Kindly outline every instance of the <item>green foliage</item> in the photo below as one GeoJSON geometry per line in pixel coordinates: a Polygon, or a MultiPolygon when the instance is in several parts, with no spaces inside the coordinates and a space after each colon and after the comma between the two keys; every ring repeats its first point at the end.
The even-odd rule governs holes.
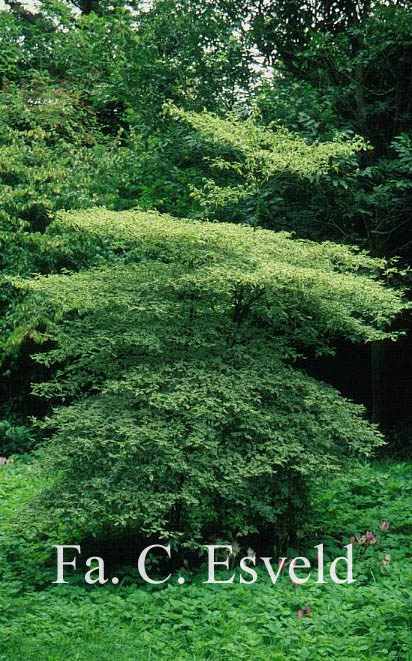
{"type": "MultiPolygon", "coordinates": [[[[120,208],[133,206],[136,202],[133,191],[127,183],[127,173],[132,171],[131,162],[137,149],[133,147],[121,149],[119,138],[104,137],[95,114],[80,93],[55,84],[48,76],[34,73],[19,83],[6,83],[0,91],[0,267],[0,359],[3,368],[0,389],[1,417],[7,417],[14,410],[19,419],[30,413],[28,404],[27,379],[14,374],[30,372],[32,366],[25,360],[4,364],[4,344],[10,329],[10,320],[18,298],[4,279],[3,274],[27,275],[35,272],[53,272],[67,265],[58,255],[58,241],[46,236],[45,231],[59,209],[82,208],[100,204],[120,208]]],[[[22,419],[18,424],[29,424],[22,419]]]]}
{"type": "MultiPolygon", "coordinates": [[[[330,238],[367,247],[374,255],[387,257],[398,256],[410,264],[411,246],[408,236],[411,179],[410,160],[410,132],[412,127],[411,82],[412,50],[411,46],[412,14],[409,2],[322,2],[300,9],[300,3],[273,0],[267,4],[264,17],[258,10],[253,30],[262,50],[275,66],[273,77],[258,93],[256,103],[266,122],[278,121],[312,140],[327,137],[335,130],[360,134],[373,148],[358,158],[360,167],[345,169],[341,174],[323,182],[313,195],[300,195],[299,207],[285,216],[287,227],[293,226],[300,236],[318,239],[330,238]]],[[[273,226],[280,229],[286,225],[277,223],[273,226]]]]}
{"type": "Polygon", "coordinates": [[[261,223],[261,217],[267,217],[267,207],[273,197],[282,207],[277,213],[282,216],[283,208],[282,201],[292,192],[296,198],[296,189],[307,188],[332,171],[339,172],[341,163],[368,146],[361,138],[348,139],[337,136],[334,141],[309,143],[303,138],[279,126],[264,127],[257,124],[253,118],[242,119],[233,114],[224,119],[206,112],[200,114],[171,108],[172,115],[187,122],[200,133],[201,138],[213,147],[214,155],[206,159],[214,178],[204,178],[202,189],[192,186],[193,195],[206,215],[214,217],[223,215],[228,206],[237,207],[239,218],[243,218],[239,207],[240,201],[248,211],[252,206],[250,223],[256,226],[261,223]]]}
{"type": "Polygon", "coordinates": [[[112,4],[112,11],[103,9],[107,3],[96,1],[89,4],[100,5],[100,11],[87,12],[82,15],[73,15],[64,2],[42,2],[39,13],[29,18],[19,13],[15,17],[15,26],[25,37],[20,50],[20,66],[28,65],[32,69],[48,72],[54,80],[82,93],[93,106],[108,131],[115,134],[120,126],[125,126],[125,115],[133,114],[136,124],[156,130],[161,122],[162,107],[165,101],[171,100],[186,107],[200,109],[205,106],[214,110],[231,107],[236,103],[240,92],[246,93],[256,76],[249,64],[250,54],[243,38],[240,16],[212,4],[207,6],[190,0],[158,0],[145,7],[135,7],[133,14],[121,8],[117,2],[112,4]]]}
{"type": "Polygon", "coordinates": [[[5,80],[12,78],[16,75],[18,69],[19,55],[19,50],[18,37],[21,35],[17,24],[9,12],[0,11],[0,18],[1,49],[0,60],[0,79],[1,83],[5,80]]]}
{"type": "Polygon", "coordinates": [[[20,311],[23,323],[9,339],[12,348],[28,332],[48,348],[34,355],[39,363],[54,370],[54,379],[34,385],[34,394],[71,404],[59,407],[46,423],[55,432],[41,453],[42,467],[50,483],[33,507],[42,507],[47,518],[70,521],[76,531],[97,536],[104,530],[136,529],[145,535],[167,536],[191,545],[211,530],[228,537],[264,530],[283,530],[293,525],[292,502],[298,511],[302,480],[309,474],[324,474],[338,468],[348,453],[367,454],[382,441],[378,432],[361,417],[361,408],[341,398],[337,392],[292,366],[297,357],[330,352],[336,337],[342,335],[354,341],[371,341],[387,337],[386,325],[405,306],[400,295],[376,279],[375,272],[385,264],[341,246],[294,241],[287,235],[231,225],[182,221],[165,216],[132,212],[116,214],[103,210],[61,215],[47,234],[60,235],[62,244],[85,269],[80,272],[13,281],[17,288],[30,292],[20,311]]]}
{"type": "MultiPolygon", "coordinates": [[[[368,549],[373,565],[366,558],[356,557],[354,564],[355,583],[351,585],[317,585],[313,581],[298,588],[291,586],[287,574],[273,587],[261,567],[257,584],[239,586],[239,569],[232,585],[204,585],[205,571],[184,570],[185,585],[177,586],[175,573],[166,589],[151,591],[148,586],[136,585],[131,570],[125,568],[120,586],[88,589],[83,585],[48,586],[39,592],[30,589],[34,579],[26,578],[24,594],[19,594],[11,576],[0,584],[0,620],[2,631],[0,658],[11,661],[45,658],[55,661],[71,658],[128,661],[132,659],[163,659],[227,661],[231,659],[283,661],[354,661],[382,661],[411,661],[410,537],[412,528],[412,468],[410,463],[386,463],[358,466],[354,462],[346,473],[313,486],[308,497],[313,507],[312,526],[317,533],[312,540],[305,533],[298,550],[306,556],[313,542],[326,541],[326,563],[340,555],[351,534],[370,530],[379,536],[379,524],[386,518],[392,523],[382,542],[368,549]],[[309,603],[311,615],[298,620],[297,610],[309,603]],[[382,565],[388,552],[391,556],[388,564],[382,565]]],[[[24,468],[0,468],[0,489],[3,496],[5,482],[13,486],[14,498],[1,499],[0,536],[2,552],[10,537],[10,525],[6,502],[16,507],[33,477],[24,468]]],[[[217,576],[224,581],[232,572],[222,571],[217,576]]],[[[32,558],[34,568],[40,563],[32,558]]]]}
{"type": "Polygon", "coordinates": [[[329,89],[315,86],[308,81],[297,77],[292,77],[280,68],[273,71],[273,78],[266,81],[258,90],[255,100],[255,112],[267,126],[275,122],[310,141],[323,140],[331,140],[338,131],[344,129],[334,106],[334,98],[329,89]]]}
{"type": "Polygon", "coordinates": [[[3,454],[10,455],[31,450],[33,446],[33,432],[31,428],[24,425],[12,424],[7,420],[2,420],[0,423],[0,452],[3,454]]]}
{"type": "Polygon", "coordinates": [[[111,154],[113,143],[103,137],[95,116],[78,93],[56,87],[47,77],[30,80],[26,86],[9,85],[3,89],[0,98],[0,134],[1,138],[0,155],[2,169],[1,182],[2,208],[9,216],[27,220],[32,231],[38,229],[43,231],[56,209],[89,206],[101,199],[113,197],[108,180],[104,189],[104,170],[113,166],[115,160],[111,154]]]}
{"type": "Polygon", "coordinates": [[[3,584],[7,584],[9,595],[13,597],[19,593],[24,592],[28,586],[34,587],[44,585],[49,581],[51,574],[47,564],[54,543],[58,543],[58,524],[53,526],[41,535],[32,534],[27,530],[22,532],[20,517],[23,510],[39,490],[42,484],[32,464],[23,462],[20,457],[15,463],[0,466],[0,491],[1,513],[0,538],[0,574],[3,584]]]}
{"type": "MultiPolygon", "coordinates": [[[[10,85],[3,90],[0,100],[0,148],[2,213],[7,215],[12,223],[27,221],[30,230],[43,230],[56,208],[68,208],[83,205],[88,194],[86,172],[90,164],[87,154],[96,143],[96,129],[93,125],[93,118],[89,116],[75,95],[55,88],[46,81],[39,78],[25,89],[10,85]]],[[[7,228],[6,218],[2,225],[7,228]]]]}
{"type": "Polygon", "coordinates": [[[133,57],[134,61],[144,63],[140,71],[136,68],[128,74],[129,82],[135,75],[135,80],[147,95],[145,99],[146,108],[135,95],[129,107],[137,109],[148,124],[152,126],[153,120],[149,112],[159,112],[164,101],[171,101],[188,109],[199,110],[205,107],[219,112],[230,109],[239,103],[239,98],[244,97],[249,93],[258,76],[251,66],[251,53],[245,38],[245,28],[240,14],[231,7],[231,3],[207,3],[190,0],[153,0],[145,13],[141,12],[137,19],[139,39],[138,47],[145,52],[145,58],[133,57]]]}
{"type": "Polygon", "coordinates": [[[412,116],[410,102],[411,30],[412,13],[408,0],[393,2],[361,0],[311,3],[303,7],[299,1],[269,0],[264,9],[251,2],[251,10],[255,15],[252,24],[252,32],[266,58],[275,66],[277,74],[291,75],[294,80],[311,84],[320,96],[329,97],[324,106],[332,107],[343,128],[350,128],[369,140],[377,149],[380,155],[385,152],[393,138],[410,128],[412,116]]]}

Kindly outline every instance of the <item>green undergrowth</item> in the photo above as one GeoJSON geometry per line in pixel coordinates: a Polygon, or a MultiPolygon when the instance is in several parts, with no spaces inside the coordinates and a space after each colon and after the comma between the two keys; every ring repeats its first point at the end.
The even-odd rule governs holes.
{"type": "MultiPolygon", "coordinates": [[[[412,537],[412,463],[384,462],[358,465],[338,477],[313,486],[311,493],[314,512],[301,536],[298,549],[289,549],[288,553],[310,551],[314,544],[324,543],[327,561],[342,554],[351,534],[359,536],[369,530],[377,536],[377,543],[366,548],[355,543],[354,575],[356,582],[351,585],[336,585],[329,579],[325,585],[317,585],[314,579],[299,587],[293,587],[286,572],[276,585],[272,585],[262,567],[255,585],[239,585],[238,573],[231,585],[205,585],[206,571],[181,570],[187,582],[178,586],[175,575],[165,590],[138,586],[126,575],[119,586],[85,588],[80,584],[49,585],[40,590],[30,585],[29,572],[24,584],[11,578],[13,568],[4,569],[0,590],[0,660],[59,661],[65,659],[86,661],[172,659],[179,661],[207,659],[221,661],[232,659],[276,661],[319,661],[326,659],[341,661],[412,661],[412,572],[410,544],[412,537]],[[390,529],[382,534],[379,528],[382,521],[391,521],[390,529]],[[300,619],[297,612],[309,605],[311,612],[300,619]]],[[[28,486],[23,479],[29,468],[11,466],[0,469],[1,523],[0,546],[8,545],[7,520],[10,510],[18,506],[19,491],[26,499],[28,486]]],[[[231,573],[224,571],[217,577],[226,579],[231,573]]],[[[15,568],[20,568],[16,555],[15,568]]]]}

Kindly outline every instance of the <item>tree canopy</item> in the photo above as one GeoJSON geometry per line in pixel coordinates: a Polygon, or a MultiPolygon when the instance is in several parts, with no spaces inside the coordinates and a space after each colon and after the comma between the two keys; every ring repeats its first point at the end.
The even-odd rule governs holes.
{"type": "Polygon", "coordinates": [[[178,220],[152,213],[126,212],[119,214],[99,209],[61,215],[48,232],[61,237],[62,247],[84,264],[81,271],[13,280],[14,286],[28,292],[21,309],[23,327],[15,330],[17,338],[30,332],[39,348],[34,360],[52,370],[52,378],[34,385],[35,394],[62,403],[45,421],[52,434],[39,453],[48,484],[33,505],[46,517],[63,518],[84,535],[129,529],[178,541],[183,536],[189,547],[204,538],[206,532],[234,537],[271,528],[274,538],[292,524],[291,498],[297,510],[298,485],[310,476],[328,474],[353,453],[365,456],[382,442],[378,431],[362,416],[362,408],[342,398],[334,389],[308,376],[296,363],[298,358],[332,350],[335,339],[342,335],[353,341],[370,341],[388,337],[388,322],[405,307],[400,293],[387,287],[375,274],[384,265],[365,254],[339,245],[293,240],[289,235],[226,224],[178,220]]]}

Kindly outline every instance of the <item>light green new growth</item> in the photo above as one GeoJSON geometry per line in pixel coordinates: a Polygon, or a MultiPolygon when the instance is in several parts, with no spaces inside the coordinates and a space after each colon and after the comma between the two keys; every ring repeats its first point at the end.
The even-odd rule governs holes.
{"type": "Polygon", "coordinates": [[[100,209],[62,214],[49,230],[50,238],[58,242],[63,253],[85,266],[81,272],[14,281],[16,286],[29,292],[21,314],[31,316],[38,343],[48,347],[37,354],[36,360],[54,368],[56,378],[34,386],[35,393],[65,402],[48,421],[55,433],[41,452],[43,471],[50,481],[41,498],[43,515],[61,517],[85,535],[111,529],[134,529],[144,534],[185,539],[188,545],[202,540],[208,529],[219,527],[223,536],[291,526],[290,501],[294,501],[298,511],[304,477],[336,470],[349,452],[367,454],[382,441],[380,435],[362,416],[362,409],[293,366],[295,357],[330,351],[337,335],[364,342],[387,337],[386,326],[404,306],[401,296],[372,275],[385,264],[346,247],[293,240],[290,236],[250,227],[180,220],[158,214],[134,212],[116,213],[100,209]]]}
{"type": "Polygon", "coordinates": [[[185,111],[169,105],[169,111],[173,116],[190,124],[201,136],[207,142],[222,152],[208,161],[211,168],[217,172],[226,172],[234,174],[241,179],[241,183],[234,185],[223,185],[210,178],[205,178],[202,189],[192,187],[193,194],[205,210],[214,210],[229,203],[236,203],[245,198],[253,198],[255,202],[255,227],[259,224],[260,207],[263,188],[270,181],[280,177],[291,176],[315,180],[337,167],[338,162],[368,148],[365,140],[358,136],[349,139],[339,136],[332,142],[317,142],[310,144],[303,138],[280,126],[265,127],[257,124],[252,117],[241,119],[235,113],[223,119],[209,112],[198,113],[185,111]]]}

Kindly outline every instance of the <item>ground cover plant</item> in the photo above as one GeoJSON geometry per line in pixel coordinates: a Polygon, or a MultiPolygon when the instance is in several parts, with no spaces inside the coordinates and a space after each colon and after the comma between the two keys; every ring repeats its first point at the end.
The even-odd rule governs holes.
{"type": "MultiPolygon", "coordinates": [[[[278,585],[272,585],[263,571],[255,585],[205,585],[206,571],[181,568],[187,582],[180,587],[175,580],[162,590],[136,583],[136,576],[128,567],[119,586],[89,587],[80,582],[33,591],[27,578],[22,592],[18,574],[2,580],[0,594],[1,612],[0,658],[57,661],[67,658],[83,660],[130,659],[243,659],[270,659],[274,661],[319,661],[326,659],[372,661],[409,661],[412,657],[412,622],[410,548],[412,500],[412,467],[410,462],[384,461],[359,464],[353,462],[350,471],[333,479],[327,479],[312,487],[309,498],[313,508],[312,517],[299,542],[298,552],[306,553],[313,543],[323,540],[327,559],[340,555],[353,534],[360,539],[368,530],[376,536],[378,542],[366,548],[355,542],[354,585],[312,584],[293,587],[286,572],[278,585]],[[382,533],[380,525],[390,520],[389,530],[382,533]]],[[[28,466],[11,465],[0,469],[0,485],[2,499],[0,543],[3,549],[10,531],[4,497],[8,494],[9,508],[17,508],[26,497],[28,466]]],[[[228,579],[229,572],[218,573],[219,578],[228,579]]],[[[56,571],[52,569],[47,579],[54,580],[56,571]]]]}

